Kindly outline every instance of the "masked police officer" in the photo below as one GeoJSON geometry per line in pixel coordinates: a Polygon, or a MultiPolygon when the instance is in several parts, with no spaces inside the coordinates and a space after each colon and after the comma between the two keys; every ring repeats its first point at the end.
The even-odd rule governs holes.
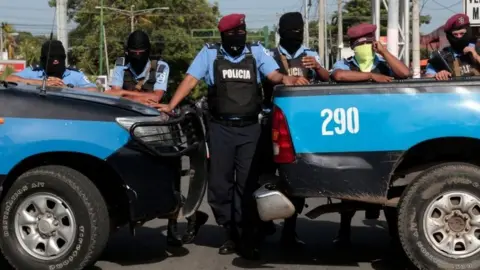
{"type": "Polygon", "coordinates": [[[407,66],[397,58],[390,53],[380,42],[375,40],[375,33],[377,26],[370,24],[365,23],[353,26],[346,32],[350,40],[350,45],[356,55],[345,59],[340,60],[333,65],[332,77],[335,81],[342,82],[362,82],[366,81],[385,82],[390,82],[393,78],[404,79],[409,77],[410,72],[407,66]]]}
{"type": "Polygon", "coordinates": [[[444,29],[447,38],[450,44],[450,46],[443,48],[439,55],[432,56],[426,68],[425,77],[433,77],[439,80],[447,80],[452,77],[465,76],[480,76],[480,58],[478,48],[475,44],[475,37],[473,36],[468,15],[462,14],[456,14],[447,20],[444,29]],[[441,61],[440,57],[446,61],[441,61]],[[444,63],[448,63],[446,67],[444,63]]]}
{"type": "Polygon", "coordinates": [[[36,65],[32,67],[28,67],[20,72],[11,75],[7,77],[6,81],[19,82],[29,84],[33,84],[42,85],[44,76],[47,76],[47,80],[46,85],[48,86],[65,87],[76,88],[83,90],[97,91],[96,84],[91,83],[83,73],[73,68],[66,66],[66,54],[62,43],[56,39],[51,41],[48,41],[43,44],[41,50],[40,65],[36,65]]]}
{"type": "Polygon", "coordinates": [[[129,35],[126,45],[125,52],[125,57],[121,57],[117,59],[115,68],[113,73],[111,85],[112,90],[106,91],[106,93],[124,97],[145,104],[158,103],[162,98],[167,88],[169,73],[169,65],[165,62],[159,59],[150,60],[152,47],[148,35],[144,32],[140,30],[136,30],[129,35]]]}
{"type": "MultiPolygon", "coordinates": [[[[297,12],[284,13],[280,18],[278,32],[280,37],[279,46],[270,50],[270,54],[273,56],[280,68],[280,72],[287,75],[299,77],[300,80],[307,84],[311,81],[319,80],[324,81],[329,81],[329,72],[321,66],[318,53],[302,45],[304,36],[304,21],[301,13],[297,12]]],[[[305,199],[299,198],[290,198],[296,207],[297,213],[293,216],[285,220],[281,241],[285,246],[295,248],[304,243],[297,238],[296,232],[296,222],[298,214],[302,212],[303,207],[305,203],[305,199]]],[[[265,176],[270,177],[276,173],[276,167],[273,161],[273,150],[271,146],[271,120],[262,127],[261,143],[258,145],[263,148],[261,161],[265,164],[262,165],[262,172],[266,174],[265,176]]],[[[264,104],[267,109],[272,110],[272,97],[274,85],[268,81],[263,82],[264,98],[264,104]]],[[[273,231],[271,227],[273,225],[262,224],[264,230],[273,231]]]]}
{"type": "MultiPolygon", "coordinates": [[[[408,78],[410,74],[408,67],[402,62],[394,56],[379,42],[375,40],[375,32],[377,28],[375,25],[364,23],[358,25],[352,26],[347,32],[350,42],[350,46],[354,51],[355,55],[349,58],[340,60],[333,66],[332,77],[335,81],[344,82],[363,82],[367,81],[382,82],[391,82],[393,78],[402,79],[408,78]]],[[[351,221],[356,211],[343,211],[341,214],[341,220],[339,234],[333,243],[340,246],[348,246],[350,243],[351,221]]],[[[380,207],[373,207],[367,210],[365,214],[367,219],[378,219],[380,214],[380,207]]],[[[393,230],[393,226],[389,226],[393,230]]]]}
{"type": "Polygon", "coordinates": [[[252,240],[251,227],[243,226],[242,235],[243,241],[239,241],[238,233],[241,221],[245,224],[249,223],[252,213],[242,215],[242,203],[247,204],[254,198],[250,192],[244,190],[249,181],[258,181],[252,173],[251,166],[260,132],[260,126],[258,122],[258,115],[261,110],[261,100],[260,73],[275,83],[294,84],[298,79],[289,76],[285,76],[277,71],[278,66],[265,48],[259,44],[250,44],[246,42],[246,34],[245,14],[231,14],[222,18],[217,26],[221,33],[222,43],[213,45],[207,44],[196,57],[187,72],[187,76],[181,83],[169,104],[156,106],[162,111],[170,112],[187,96],[200,80],[204,79],[209,87],[208,94],[208,105],[211,118],[208,126],[210,153],[210,173],[208,199],[214,213],[217,223],[225,229],[226,240],[219,250],[219,254],[230,254],[236,251],[238,244],[242,243],[239,253],[246,257],[255,258],[259,251],[254,249],[247,240],[252,240]]]}

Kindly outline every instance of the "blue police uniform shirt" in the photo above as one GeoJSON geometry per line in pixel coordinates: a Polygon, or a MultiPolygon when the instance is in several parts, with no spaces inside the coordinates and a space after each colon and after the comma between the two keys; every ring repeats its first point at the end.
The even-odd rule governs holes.
{"type": "MultiPolygon", "coordinates": [[[[214,85],[214,62],[217,57],[217,49],[206,45],[202,49],[195,58],[187,71],[187,73],[199,80],[204,80],[209,87],[214,85]]],[[[251,45],[251,55],[256,59],[257,74],[265,76],[265,77],[272,72],[279,69],[279,67],[275,60],[271,56],[269,51],[260,44],[251,45]]],[[[246,46],[243,52],[238,57],[233,57],[230,55],[220,46],[220,53],[225,56],[225,59],[231,62],[236,63],[241,62],[249,51],[248,47],[246,46]]],[[[257,76],[257,82],[261,83],[261,76],[257,76]]]]}
{"type": "MultiPolygon", "coordinates": [[[[356,57],[352,57],[347,59],[342,59],[336,62],[333,67],[331,73],[332,73],[337,70],[341,70],[350,71],[351,67],[347,64],[345,62],[353,63],[355,66],[359,67],[359,65],[355,58],[356,57]]],[[[386,61],[384,58],[377,54],[375,54],[374,61],[372,68],[373,71],[380,63],[385,63],[386,61]]],[[[392,69],[389,67],[390,74],[388,75],[392,76],[394,75],[392,69]]]]}
{"type": "MultiPolygon", "coordinates": [[[[425,74],[428,75],[436,75],[437,73],[437,71],[429,62],[426,67],[426,71],[425,74]]],[[[464,53],[458,54],[460,53],[453,52],[454,57],[457,58],[461,57],[463,54],[464,53]]],[[[470,42],[469,47],[475,47],[477,46],[473,43],[471,43],[470,42]]]]}
{"type": "MultiPolygon", "coordinates": [[[[64,73],[62,79],[65,85],[72,85],[77,88],[95,88],[97,84],[91,83],[88,79],[83,73],[79,71],[73,70],[67,68],[64,73]]],[[[33,68],[28,67],[23,70],[17,73],[12,74],[25,79],[36,79],[41,80],[44,76],[44,70],[40,68],[31,69],[33,68]]]]}
{"type": "MultiPolygon", "coordinates": [[[[149,75],[151,63],[149,59],[142,73],[137,75],[130,66],[129,64],[122,66],[116,66],[113,72],[112,80],[111,82],[111,86],[123,87],[124,73],[128,68],[136,80],[140,78],[145,78],[149,75]]],[[[154,91],[166,91],[167,89],[169,74],[169,66],[165,61],[158,60],[157,63],[156,81],[154,85],[154,91]],[[159,73],[159,70],[162,65],[164,66],[163,71],[159,73]]],[[[145,79],[144,83],[147,81],[145,79]]]]}

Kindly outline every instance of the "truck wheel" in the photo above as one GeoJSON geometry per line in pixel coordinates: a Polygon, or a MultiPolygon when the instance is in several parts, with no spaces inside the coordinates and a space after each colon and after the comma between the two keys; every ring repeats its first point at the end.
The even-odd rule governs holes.
{"type": "Polygon", "coordinates": [[[2,226],[0,228],[0,247],[5,257],[15,269],[37,269],[41,270],[66,269],[82,269],[95,263],[106,245],[109,235],[110,221],[105,201],[95,185],[86,177],[77,171],[63,166],[44,166],[29,171],[20,176],[13,184],[1,203],[2,226]]]}
{"type": "Polygon", "coordinates": [[[400,241],[405,252],[414,265],[420,269],[480,269],[480,168],[471,164],[461,163],[446,163],[429,168],[419,175],[406,189],[399,203],[399,213],[398,226],[400,241]]]}

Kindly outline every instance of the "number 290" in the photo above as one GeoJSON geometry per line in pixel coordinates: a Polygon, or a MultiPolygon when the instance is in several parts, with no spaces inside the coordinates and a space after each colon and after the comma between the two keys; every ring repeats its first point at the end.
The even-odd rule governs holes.
{"type": "Polygon", "coordinates": [[[348,130],[348,133],[354,134],[358,133],[360,128],[359,119],[359,112],[357,107],[351,107],[346,110],[343,108],[337,108],[332,111],[332,109],[323,109],[321,112],[321,116],[323,120],[322,127],[322,135],[326,136],[339,135],[344,135],[348,130]],[[333,120],[336,125],[332,130],[328,130],[329,123],[333,120]]]}

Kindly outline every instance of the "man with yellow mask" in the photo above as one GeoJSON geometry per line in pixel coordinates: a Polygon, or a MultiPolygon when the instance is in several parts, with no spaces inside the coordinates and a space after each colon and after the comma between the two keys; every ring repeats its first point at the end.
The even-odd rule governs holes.
{"type": "Polygon", "coordinates": [[[362,23],[349,28],[347,34],[350,40],[350,46],[354,51],[355,55],[349,58],[340,60],[333,65],[333,70],[331,75],[332,79],[338,82],[362,82],[366,81],[383,82],[391,82],[394,78],[401,79],[409,78],[410,73],[408,67],[393,55],[379,42],[375,40],[375,33],[377,26],[366,23],[362,23]]]}
{"type": "MultiPolygon", "coordinates": [[[[375,25],[364,23],[350,27],[347,33],[350,40],[351,47],[354,51],[355,55],[346,59],[339,60],[333,67],[333,70],[331,75],[332,79],[338,82],[365,82],[369,81],[380,82],[390,82],[395,78],[400,79],[404,79],[408,78],[410,74],[408,67],[394,56],[379,42],[375,40],[375,32],[377,28],[375,25]]],[[[345,247],[350,245],[351,222],[355,214],[355,211],[342,211],[341,216],[340,229],[337,237],[334,241],[334,244],[341,247],[345,247]]],[[[380,208],[376,207],[366,210],[365,215],[366,219],[378,219],[380,215],[380,208]]]]}

